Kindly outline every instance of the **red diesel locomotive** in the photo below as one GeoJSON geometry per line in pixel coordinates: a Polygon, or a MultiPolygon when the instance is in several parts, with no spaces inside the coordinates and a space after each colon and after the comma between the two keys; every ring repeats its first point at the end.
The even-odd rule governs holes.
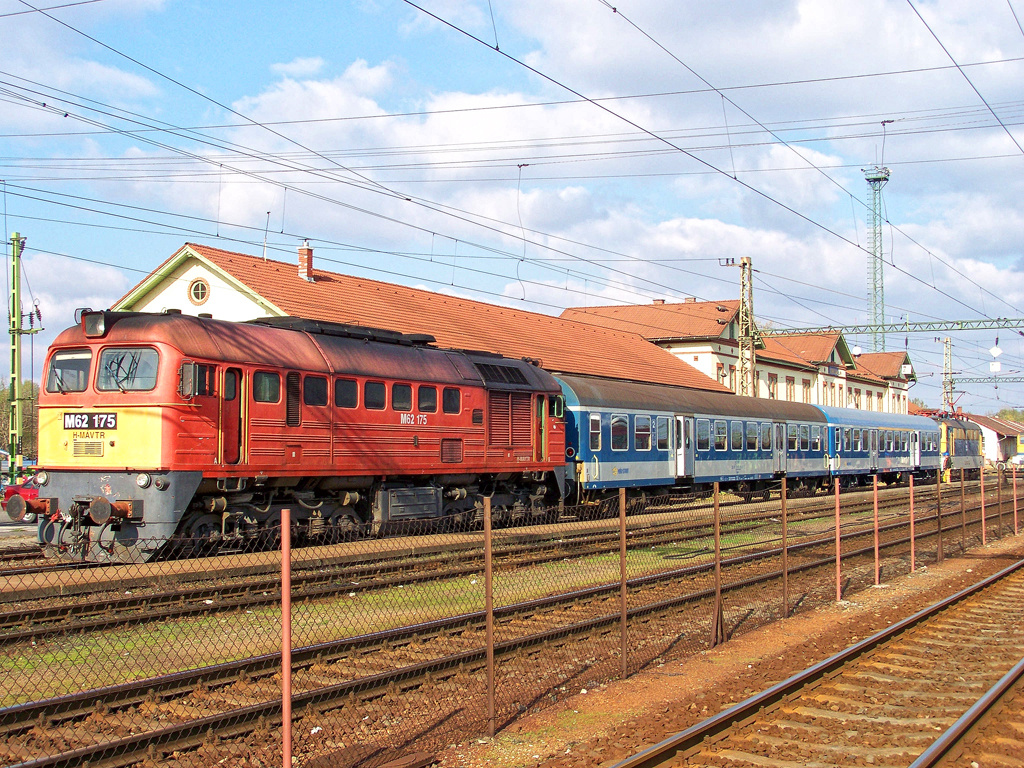
{"type": "Polygon", "coordinates": [[[531,362],[487,353],[441,349],[430,345],[434,338],[295,318],[276,318],[240,323],[169,313],[83,312],[79,324],[61,333],[49,351],[39,403],[39,498],[16,505],[10,516],[39,513],[39,540],[51,554],[70,559],[120,562],[143,561],[174,549],[176,542],[242,543],[275,535],[282,508],[291,508],[301,534],[313,539],[381,532],[412,520],[442,520],[461,527],[480,519],[484,498],[490,497],[495,520],[538,517],[563,495],[565,463],[564,401],[556,379],[531,362]]]}

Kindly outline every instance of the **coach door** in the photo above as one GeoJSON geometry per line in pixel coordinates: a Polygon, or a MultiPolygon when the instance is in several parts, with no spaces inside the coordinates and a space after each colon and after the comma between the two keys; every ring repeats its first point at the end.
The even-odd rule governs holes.
{"type": "Polygon", "coordinates": [[[675,473],[677,477],[692,477],[694,470],[694,441],[693,437],[694,421],[692,417],[682,417],[676,416],[676,468],[675,473]]]}
{"type": "Polygon", "coordinates": [[[237,464],[240,460],[240,451],[242,432],[241,418],[242,388],[242,373],[240,369],[234,368],[227,368],[224,373],[224,380],[221,389],[222,396],[221,403],[221,426],[222,464],[237,464]]]}
{"type": "Polygon", "coordinates": [[[774,427],[774,473],[785,473],[787,469],[786,430],[786,424],[775,422],[774,427]]]}
{"type": "Polygon", "coordinates": [[[878,457],[879,453],[879,430],[873,428],[870,432],[870,470],[873,472],[878,469],[879,463],[878,457]]]}
{"type": "Polygon", "coordinates": [[[910,432],[910,459],[911,467],[915,468],[919,467],[921,462],[920,445],[920,432],[915,430],[910,432]]]}

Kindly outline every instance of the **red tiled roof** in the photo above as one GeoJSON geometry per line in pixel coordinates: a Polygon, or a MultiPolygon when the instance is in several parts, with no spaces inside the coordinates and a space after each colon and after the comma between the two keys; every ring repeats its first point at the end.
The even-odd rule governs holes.
{"type": "Polygon", "coordinates": [[[763,336],[765,348],[756,352],[756,357],[807,367],[815,367],[828,361],[840,339],[840,333],[775,336],[763,336]]]}
{"type": "Polygon", "coordinates": [[[903,363],[909,363],[907,352],[895,351],[892,352],[863,353],[856,358],[856,364],[859,373],[868,372],[884,379],[906,379],[902,372],[903,363]]]}
{"type": "Polygon", "coordinates": [[[1019,424],[1011,421],[994,417],[987,417],[964,413],[963,416],[973,422],[985,428],[990,429],[1000,435],[1007,436],[1012,436],[1024,434],[1024,425],[1019,424]]]}
{"type": "Polygon", "coordinates": [[[313,266],[314,283],[299,277],[296,265],[254,257],[197,244],[186,244],[185,248],[207,260],[289,315],[313,319],[434,335],[439,346],[495,352],[512,357],[538,357],[548,371],[652,382],[723,392],[729,390],[666,351],[644,340],[641,336],[540,314],[383,282],[324,271],[313,266]]]}
{"type": "Polygon", "coordinates": [[[739,307],[739,300],[711,302],[658,303],[643,305],[627,305],[569,308],[563,311],[561,318],[611,329],[636,333],[650,340],[663,340],[689,338],[719,338],[727,328],[730,321],[735,320],[739,307]]]}

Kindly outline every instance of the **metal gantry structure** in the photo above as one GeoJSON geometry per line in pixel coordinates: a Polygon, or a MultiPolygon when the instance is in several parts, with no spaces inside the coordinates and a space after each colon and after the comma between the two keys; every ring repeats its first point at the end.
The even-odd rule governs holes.
{"type": "MultiPolygon", "coordinates": [[[[867,229],[869,254],[868,261],[868,299],[869,317],[871,324],[876,326],[884,323],[885,317],[882,228],[881,189],[889,179],[890,173],[889,169],[881,166],[875,166],[864,170],[868,186],[868,224],[867,229]]],[[[871,334],[873,351],[878,352],[885,350],[885,334],[878,331],[871,334]]]]}

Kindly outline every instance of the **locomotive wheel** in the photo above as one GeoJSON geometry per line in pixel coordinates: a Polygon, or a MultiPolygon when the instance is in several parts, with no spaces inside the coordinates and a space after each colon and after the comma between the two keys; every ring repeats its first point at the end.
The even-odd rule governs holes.
{"type": "Polygon", "coordinates": [[[332,515],[329,520],[330,526],[330,539],[332,542],[351,541],[361,537],[363,530],[363,526],[354,512],[344,512],[338,514],[332,515]]]}

